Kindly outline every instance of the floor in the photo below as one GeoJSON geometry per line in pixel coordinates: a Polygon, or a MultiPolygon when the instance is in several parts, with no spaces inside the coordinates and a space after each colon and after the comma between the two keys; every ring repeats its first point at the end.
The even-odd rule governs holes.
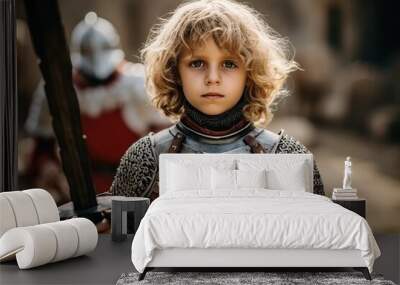
{"type": "Polygon", "coordinates": [[[111,235],[99,235],[99,240],[96,250],[87,255],[55,263],[45,265],[41,267],[25,270],[19,270],[15,262],[11,262],[0,264],[0,285],[45,284],[115,284],[122,273],[135,271],[130,259],[130,249],[133,236],[130,236],[126,241],[119,243],[115,243],[111,241],[111,235]]]}
{"type": "MultiPolygon", "coordinates": [[[[19,270],[15,262],[9,262],[0,265],[0,284],[4,285],[29,284],[115,284],[121,274],[135,271],[130,259],[130,248],[132,239],[131,235],[126,241],[119,243],[115,243],[111,241],[110,235],[99,235],[99,241],[97,249],[89,255],[63,261],[28,270],[19,270]]],[[[398,284],[400,283],[400,235],[376,235],[376,239],[383,255],[376,262],[374,268],[374,272],[383,274],[385,278],[393,281],[398,284]]]]}
{"type": "Polygon", "coordinates": [[[375,237],[381,251],[381,257],[377,259],[374,265],[374,272],[380,273],[384,275],[385,279],[391,280],[397,284],[400,284],[400,234],[375,234],[375,237]]]}

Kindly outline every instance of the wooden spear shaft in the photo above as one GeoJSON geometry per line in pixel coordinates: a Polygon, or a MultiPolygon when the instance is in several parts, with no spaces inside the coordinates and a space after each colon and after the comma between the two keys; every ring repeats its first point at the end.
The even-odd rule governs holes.
{"type": "Polygon", "coordinates": [[[45,82],[45,89],[51,115],[53,128],[60,148],[63,169],[69,184],[71,196],[75,211],[77,212],[97,207],[96,194],[91,177],[90,166],[90,162],[86,145],[85,138],[82,132],[79,107],[77,98],[72,79],[72,67],[69,50],[66,41],[59,11],[58,1],[54,0],[24,0],[29,28],[35,50],[39,60],[39,66],[45,82]]]}

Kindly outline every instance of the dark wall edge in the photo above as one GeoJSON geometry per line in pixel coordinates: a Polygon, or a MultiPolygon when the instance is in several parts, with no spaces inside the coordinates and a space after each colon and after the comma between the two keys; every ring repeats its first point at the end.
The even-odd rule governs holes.
{"type": "Polygon", "coordinates": [[[7,191],[13,191],[17,190],[17,159],[18,145],[17,137],[18,133],[17,120],[17,100],[16,55],[16,28],[15,5],[15,0],[0,0],[0,192],[7,191]]]}

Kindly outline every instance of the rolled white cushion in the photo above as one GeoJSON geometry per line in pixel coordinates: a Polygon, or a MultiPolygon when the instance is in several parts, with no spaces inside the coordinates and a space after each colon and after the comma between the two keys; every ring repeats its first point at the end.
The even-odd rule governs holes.
{"type": "Polygon", "coordinates": [[[0,239],[0,260],[8,256],[16,254],[17,263],[20,269],[26,269],[39,266],[51,262],[56,253],[57,244],[56,237],[52,230],[42,225],[35,225],[37,226],[21,227],[14,228],[6,232],[0,239]]]}
{"type": "Polygon", "coordinates": [[[74,256],[78,248],[78,234],[71,224],[64,221],[62,222],[56,222],[44,224],[43,223],[43,227],[46,227],[53,231],[56,237],[57,245],[56,252],[51,262],[56,262],[62,260],[67,259],[74,256]]]}
{"type": "Polygon", "coordinates": [[[95,249],[97,245],[98,239],[98,235],[96,226],[90,220],[83,218],[73,218],[75,219],[65,220],[65,222],[73,226],[76,231],[78,235],[78,246],[76,251],[73,257],[85,254],[95,249]]]}
{"type": "Polygon", "coordinates": [[[21,191],[0,192],[0,218],[0,237],[8,230],[15,227],[28,226],[45,223],[59,221],[59,215],[57,206],[53,198],[46,190],[37,188],[21,191]]]}
{"type": "Polygon", "coordinates": [[[10,203],[7,198],[3,197],[5,196],[0,195],[0,237],[6,232],[10,229],[14,228],[18,225],[16,225],[16,221],[13,210],[10,203]]]}
{"type": "Polygon", "coordinates": [[[5,197],[9,201],[14,213],[17,227],[21,227],[35,225],[39,223],[38,215],[35,208],[33,201],[30,196],[22,191],[13,191],[9,192],[4,192],[0,193],[1,196],[5,197]]]}
{"type": "Polygon", "coordinates": [[[36,267],[47,263],[54,262],[78,256],[90,252],[96,247],[98,238],[96,227],[90,220],[83,218],[76,218],[74,219],[26,227],[19,227],[8,230],[0,239],[0,261],[8,260],[16,256],[17,262],[20,269],[26,269],[36,267]]]}
{"type": "Polygon", "coordinates": [[[30,189],[22,191],[29,195],[33,202],[36,209],[39,221],[39,225],[40,224],[55,222],[60,220],[58,209],[56,204],[53,198],[48,191],[38,188],[30,189]]]}

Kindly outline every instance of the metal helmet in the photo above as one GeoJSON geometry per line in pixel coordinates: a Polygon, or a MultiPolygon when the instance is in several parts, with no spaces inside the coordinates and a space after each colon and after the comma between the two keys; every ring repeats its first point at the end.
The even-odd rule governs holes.
{"type": "Polygon", "coordinates": [[[72,33],[71,40],[72,62],[75,68],[87,75],[100,79],[104,79],[108,77],[124,59],[124,53],[119,47],[119,36],[111,23],[104,19],[99,17],[93,12],[89,12],[85,17],[74,29],[72,33]]]}

